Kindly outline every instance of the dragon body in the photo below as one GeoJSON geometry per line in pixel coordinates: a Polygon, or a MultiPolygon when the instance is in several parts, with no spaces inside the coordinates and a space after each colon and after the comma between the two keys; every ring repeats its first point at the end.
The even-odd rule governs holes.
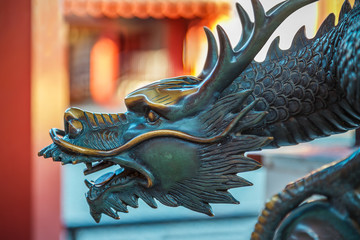
{"type": "MultiPolygon", "coordinates": [[[[65,130],[51,129],[50,133],[53,143],[40,151],[39,155],[67,164],[86,163],[85,175],[116,165],[120,168],[115,172],[109,172],[94,181],[84,181],[89,189],[87,196],[91,214],[98,223],[102,213],[118,219],[118,212],[127,212],[127,206],[137,207],[139,197],[151,207],[157,207],[155,199],[168,206],[181,206],[213,216],[209,203],[239,203],[227,190],[252,184],[236,174],[260,168],[261,164],[243,155],[248,151],[291,145],[358,128],[360,123],[360,1],[356,0],[352,8],[348,1],[343,4],[338,24],[334,25],[335,18],[332,13],[324,22],[313,39],[307,39],[302,27],[295,36],[291,47],[287,50],[279,50],[279,37],[272,43],[266,59],[260,63],[253,60],[277,27],[294,11],[317,0],[288,0],[280,3],[266,12],[258,0],[251,0],[255,18],[253,23],[244,9],[238,3],[237,8],[243,28],[241,38],[233,49],[224,30],[218,26],[220,51],[211,30],[205,29],[209,45],[208,54],[203,71],[198,77],[186,76],[161,80],[137,90],[127,96],[125,100],[128,112],[116,114],[93,113],[74,108],[67,109],[64,116],[65,130]]],[[[268,210],[259,220],[254,238],[258,238],[265,231],[264,221],[268,216],[268,210]]],[[[312,183],[306,180],[308,189],[312,183]]],[[[302,195],[298,193],[301,199],[309,194],[302,195]]],[[[332,174],[317,174],[323,176],[332,174]]],[[[286,211],[292,211],[290,206],[286,211]]]]}
{"type": "Polygon", "coordinates": [[[301,28],[295,36],[291,47],[287,50],[280,50],[278,46],[279,38],[275,39],[271,46],[265,61],[261,63],[254,62],[232,83],[224,94],[240,91],[246,89],[255,89],[247,100],[248,104],[255,99],[260,99],[255,107],[255,111],[267,111],[268,113],[263,123],[245,132],[254,135],[271,136],[275,137],[271,144],[276,147],[310,141],[316,138],[347,131],[358,127],[360,122],[359,97],[357,91],[360,87],[358,79],[360,79],[359,64],[360,44],[357,40],[360,36],[360,9],[356,8],[350,12],[351,6],[344,4],[337,26],[334,26],[335,16],[332,14],[326,19],[313,39],[305,38],[305,27],[301,28]]]}

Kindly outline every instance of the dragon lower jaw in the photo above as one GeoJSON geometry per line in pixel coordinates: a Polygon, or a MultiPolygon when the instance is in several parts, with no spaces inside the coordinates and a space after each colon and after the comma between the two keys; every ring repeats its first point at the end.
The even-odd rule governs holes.
{"type": "Polygon", "coordinates": [[[123,188],[131,182],[135,182],[141,186],[146,187],[148,183],[146,177],[137,171],[133,169],[127,168],[122,168],[121,166],[114,172],[108,172],[104,174],[99,177],[94,181],[85,180],[85,184],[90,189],[87,195],[88,199],[92,201],[97,199],[106,191],[111,188],[123,188]]]}

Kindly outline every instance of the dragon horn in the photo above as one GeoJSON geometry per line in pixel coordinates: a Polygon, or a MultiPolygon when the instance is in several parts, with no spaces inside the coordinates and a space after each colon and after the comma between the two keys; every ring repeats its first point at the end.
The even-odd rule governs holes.
{"type": "Polygon", "coordinates": [[[216,45],[213,34],[209,31],[205,30],[208,39],[210,51],[203,71],[200,75],[203,80],[200,84],[197,92],[188,97],[186,104],[193,105],[192,111],[198,111],[198,108],[205,105],[209,102],[231,84],[234,79],[247,67],[262,48],[275,30],[290,14],[302,7],[319,0],[287,0],[280,3],[265,13],[264,9],[259,0],[251,0],[255,18],[254,23],[250,21],[249,17],[243,8],[238,3],[237,10],[243,27],[242,36],[237,45],[233,50],[228,37],[224,30],[220,26],[216,26],[219,38],[220,53],[217,58],[217,50],[214,46],[216,45]]]}
{"type": "Polygon", "coordinates": [[[203,79],[205,77],[209,74],[210,74],[212,70],[215,66],[218,58],[218,50],[215,37],[214,36],[211,32],[211,30],[206,27],[204,27],[204,31],[205,31],[208,43],[208,50],[206,60],[204,66],[204,67],[201,73],[198,77],[199,79],[203,79]]]}

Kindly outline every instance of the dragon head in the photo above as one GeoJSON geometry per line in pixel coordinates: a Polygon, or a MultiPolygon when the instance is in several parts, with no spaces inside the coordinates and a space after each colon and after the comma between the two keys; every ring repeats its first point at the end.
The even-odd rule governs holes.
{"type": "Polygon", "coordinates": [[[238,3],[237,7],[243,26],[242,38],[233,50],[226,34],[222,28],[218,27],[220,46],[220,55],[214,37],[210,30],[205,29],[209,44],[208,56],[203,70],[199,77],[185,76],[162,80],[139,89],[128,95],[125,100],[128,112],[116,114],[105,114],[93,113],[74,108],[67,109],[64,116],[64,130],[51,129],[50,133],[53,143],[40,151],[38,155],[68,164],[84,163],[87,167],[84,171],[85,175],[116,165],[118,169],[114,172],[108,172],[94,181],[84,181],[89,189],[86,197],[90,207],[90,212],[96,222],[100,221],[102,213],[119,219],[117,212],[127,212],[127,206],[136,207],[139,197],[151,207],[157,207],[155,199],[167,206],[181,206],[213,216],[209,203],[239,203],[227,190],[231,188],[252,185],[236,173],[258,169],[261,164],[245,156],[244,152],[259,149],[272,141],[271,137],[244,135],[244,130],[255,127],[262,122],[267,113],[254,111],[256,100],[248,99],[253,90],[245,90],[224,96],[220,95],[248,65],[276,28],[290,13],[315,0],[287,0],[265,13],[262,6],[258,0],[252,0],[256,22],[251,22],[245,11],[238,3]]]}

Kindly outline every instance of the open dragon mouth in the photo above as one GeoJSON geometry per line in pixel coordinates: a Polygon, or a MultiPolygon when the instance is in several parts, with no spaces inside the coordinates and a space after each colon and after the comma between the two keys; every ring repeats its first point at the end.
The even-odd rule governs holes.
{"type": "Polygon", "coordinates": [[[44,158],[51,158],[55,161],[60,162],[64,165],[69,163],[75,164],[84,163],[86,167],[83,171],[84,175],[89,175],[100,171],[116,165],[120,167],[114,172],[109,172],[96,179],[95,181],[85,181],[86,185],[90,188],[94,187],[97,188],[102,187],[106,185],[125,182],[125,180],[135,177],[137,177],[140,184],[146,187],[151,187],[154,181],[154,177],[150,171],[130,157],[128,156],[122,156],[104,157],[100,158],[96,156],[77,155],[73,155],[68,153],[64,151],[57,145],[53,143],[40,151],[38,155],[40,156],[44,156],[44,158]]]}
{"type": "MultiPolygon", "coordinates": [[[[89,175],[116,165],[119,167],[115,172],[110,171],[100,176],[94,181],[85,180],[85,183],[89,190],[86,194],[86,198],[90,208],[90,212],[95,221],[99,222],[101,218],[101,214],[103,213],[115,219],[120,219],[118,212],[128,213],[127,207],[130,206],[134,208],[138,208],[138,199],[139,197],[131,193],[130,189],[146,189],[150,187],[153,180],[149,180],[149,176],[143,174],[139,171],[133,168],[128,167],[124,167],[111,161],[101,160],[99,162],[93,163],[86,162],[86,168],[84,171],[84,175],[89,175]]],[[[156,204],[154,200],[146,202],[152,207],[157,208],[156,204]]],[[[149,196],[143,194],[142,198],[150,199],[149,196]]]]}
{"type": "Polygon", "coordinates": [[[128,213],[128,206],[135,208],[138,208],[138,199],[141,198],[152,208],[157,208],[157,205],[155,201],[146,191],[151,186],[152,182],[149,182],[148,176],[145,175],[133,168],[123,167],[110,161],[101,160],[97,163],[92,164],[86,163],[87,168],[83,171],[85,175],[91,174],[115,165],[119,167],[115,172],[110,171],[100,176],[94,181],[85,180],[85,184],[89,189],[85,196],[90,208],[90,213],[96,222],[99,222],[101,218],[101,214],[105,214],[115,219],[120,219],[118,212],[128,213]]]}
{"type": "MultiPolygon", "coordinates": [[[[108,189],[113,186],[124,186],[130,182],[134,180],[141,185],[148,187],[149,183],[147,178],[137,170],[130,168],[124,168],[119,165],[119,168],[114,172],[108,172],[104,174],[99,177],[94,181],[85,180],[85,183],[89,190],[87,197],[91,200],[95,200],[108,189]]],[[[114,163],[106,161],[107,162],[101,161],[98,163],[94,164],[94,166],[89,166],[92,164],[86,163],[87,168],[84,171],[84,176],[104,169],[114,165],[114,163]]]]}
{"type": "MultiPolygon", "coordinates": [[[[85,184],[89,189],[86,196],[90,209],[90,213],[96,222],[100,222],[101,214],[103,213],[115,219],[119,219],[118,212],[128,213],[127,205],[134,208],[138,208],[138,197],[142,199],[151,207],[156,208],[157,206],[153,199],[143,191],[152,187],[154,183],[154,177],[152,173],[133,158],[126,154],[109,157],[88,156],[79,154],[75,155],[68,152],[54,143],[39,151],[39,156],[43,156],[46,158],[51,158],[55,161],[60,162],[64,165],[69,164],[77,164],[84,163],[86,167],[83,172],[85,176],[105,171],[111,167],[111,171],[105,173],[93,181],[86,179],[85,184]],[[139,189],[138,195],[131,194],[130,189],[139,189]]],[[[62,134],[60,129],[58,133],[62,134]]]]}

